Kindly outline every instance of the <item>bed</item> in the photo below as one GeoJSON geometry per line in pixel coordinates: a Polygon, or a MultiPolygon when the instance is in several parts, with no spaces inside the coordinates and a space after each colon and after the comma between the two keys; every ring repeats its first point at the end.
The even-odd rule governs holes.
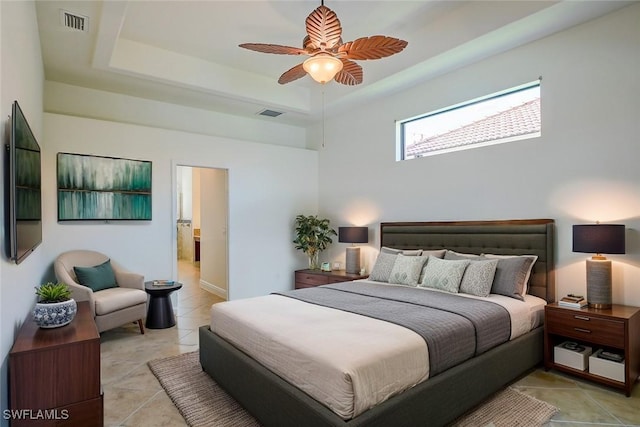
{"type": "MultiPolygon", "coordinates": [[[[251,357],[207,326],[200,327],[200,362],[204,370],[248,410],[266,426],[356,426],[445,425],[483,400],[541,363],[543,343],[542,325],[538,327],[417,384],[350,419],[346,419],[258,362],[259,356],[251,357]]],[[[380,228],[381,246],[386,248],[436,250],[445,248],[463,254],[537,255],[529,280],[528,294],[553,302],[555,298],[554,265],[554,221],[547,219],[530,220],[393,223],[381,223],[380,228]]]]}

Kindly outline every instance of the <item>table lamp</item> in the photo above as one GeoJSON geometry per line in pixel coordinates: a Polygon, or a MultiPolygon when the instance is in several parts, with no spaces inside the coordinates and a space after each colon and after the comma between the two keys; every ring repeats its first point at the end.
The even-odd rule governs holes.
{"type": "MultiPolygon", "coordinates": [[[[368,243],[368,227],[339,227],[338,236],[338,241],[344,243],[368,243]]],[[[346,253],[346,272],[356,274],[360,273],[360,248],[353,245],[347,248],[346,253]]]]}
{"type": "Polygon", "coordinates": [[[573,225],[573,252],[592,253],[597,254],[586,261],[587,301],[590,307],[598,309],[607,309],[612,307],[612,268],[611,261],[601,254],[625,254],[625,226],[618,224],[590,224],[588,225],[573,225]]]}

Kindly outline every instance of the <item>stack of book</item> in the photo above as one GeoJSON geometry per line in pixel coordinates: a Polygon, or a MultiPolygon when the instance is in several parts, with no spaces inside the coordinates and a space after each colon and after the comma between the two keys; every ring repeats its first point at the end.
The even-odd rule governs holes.
{"type": "Polygon", "coordinates": [[[152,285],[152,286],[157,287],[169,287],[174,285],[175,283],[175,281],[171,280],[153,280],[152,285]]]}
{"type": "Polygon", "coordinates": [[[559,300],[558,305],[562,306],[574,308],[581,308],[587,306],[588,304],[586,300],[583,296],[570,294],[559,300]]]}

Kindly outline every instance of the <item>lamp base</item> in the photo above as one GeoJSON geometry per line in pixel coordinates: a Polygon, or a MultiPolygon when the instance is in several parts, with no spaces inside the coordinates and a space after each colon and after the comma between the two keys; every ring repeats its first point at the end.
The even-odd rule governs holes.
{"type": "Polygon", "coordinates": [[[346,265],[345,269],[347,273],[356,274],[360,272],[360,247],[348,247],[346,250],[346,265]]]}
{"type": "Polygon", "coordinates": [[[612,304],[598,304],[588,303],[588,307],[591,308],[599,310],[611,309],[612,308],[612,304]]]}
{"type": "Polygon", "coordinates": [[[612,265],[610,260],[592,259],[586,261],[587,279],[587,300],[589,307],[597,309],[608,309],[612,307],[612,292],[611,277],[612,265]]]}

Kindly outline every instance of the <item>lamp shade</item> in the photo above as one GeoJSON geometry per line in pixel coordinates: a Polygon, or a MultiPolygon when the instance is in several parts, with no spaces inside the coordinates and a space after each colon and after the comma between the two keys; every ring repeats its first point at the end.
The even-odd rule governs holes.
{"type": "Polygon", "coordinates": [[[339,59],[325,53],[320,53],[304,61],[303,65],[303,69],[316,81],[323,84],[334,78],[336,74],[342,70],[343,64],[339,59]]]}
{"type": "Polygon", "coordinates": [[[588,225],[573,225],[573,252],[604,254],[625,254],[625,226],[618,224],[590,224],[588,225]]]}
{"type": "Polygon", "coordinates": [[[339,242],[346,243],[368,243],[368,227],[339,227],[338,236],[339,242]]]}

